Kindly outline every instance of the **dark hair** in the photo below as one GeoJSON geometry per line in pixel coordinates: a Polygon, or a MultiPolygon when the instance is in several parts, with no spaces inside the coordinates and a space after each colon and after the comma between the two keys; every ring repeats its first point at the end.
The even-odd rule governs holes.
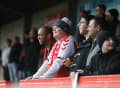
{"type": "Polygon", "coordinates": [[[104,18],[100,17],[96,17],[94,18],[95,22],[95,25],[93,26],[97,27],[99,24],[101,28],[103,30],[105,30],[106,26],[106,22],[104,18]]]}
{"type": "Polygon", "coordinates": [[[52,27],[48,26],[45,26],[41,27],[46,29],[46,33],[49,34],[51,34],[52,40],[53,38],[54,40],[53,35],[52,27]]]}
{"type": "Polygon", "coordinates": [[[7,42],[11,45],[12,44],[12,40],[8,38],[7,37],[6,42],[7,42]]]}
{"type": "Polygon", "coordinates": [[[85,15],[81,17],[84,18],[87,22],[88,25],[89,23],[89,21],[95,17],[92,15],[85,15]]]}
{"type": "Polygon", "coordinates": [[[117,9],[111,8],[113,9],[109,9],[108,12],[112,15],[114,19],[118,19],[118,16],[119,14],[117,9]]]}
{"type": "Polygon", "coordinates": [[[104,10],[105,13],[106,9],[106,6],[104,4],[100,4],[96,6],[99,7],[104,10]]]}
{"type": "Polygon", "coordinates": [[[18,41],[16,42],[20,42],[20,37],[18,36],[13,37],[16,38],[14,39],[18,41]]]}

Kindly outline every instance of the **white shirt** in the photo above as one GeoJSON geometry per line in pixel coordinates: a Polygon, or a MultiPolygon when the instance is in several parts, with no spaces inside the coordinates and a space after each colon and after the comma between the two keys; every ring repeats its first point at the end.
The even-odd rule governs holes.
{"type": "Polygon", "coordinates": [[[9,60],[9,56],[11,49],[11,47],[7,48],[2,51],[2,64],[3,66],[7,66],[9,60]]]}

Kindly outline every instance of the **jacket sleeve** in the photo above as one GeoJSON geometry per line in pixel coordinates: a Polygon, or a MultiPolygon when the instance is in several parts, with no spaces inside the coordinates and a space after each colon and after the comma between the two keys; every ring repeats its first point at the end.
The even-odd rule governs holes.
{"type": "Polygon", "coordinates": [[[47,73],[48,67],[48,60],[46,60],[38,70],[33,76],[33,78],[42,76],[46,71],[47,73]]]}
{"type": "Polygon", "coordinates": [[[55,74],[56,76],[56,74],[59,70],[63,64],[62,60],[60,59],[56,59],[49,70],[43,75],[39,77],[42,78],[50,78],[54,76],[55,74]]]}
{"type": "Polygon", "coordinates": [[[98,57],[96,54],[92,59],[90,65],[85,67],[84,74],[82,75],[96,75],[97,73],[96,72],[96,68],[97,62],[96,64],[98,57]]]}

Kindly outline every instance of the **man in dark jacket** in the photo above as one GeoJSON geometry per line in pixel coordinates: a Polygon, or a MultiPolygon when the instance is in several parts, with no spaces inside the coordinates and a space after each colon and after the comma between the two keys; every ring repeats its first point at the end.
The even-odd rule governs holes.
{"type": "Polygon", "coordinates": [[[9,62],[8,66],[10,78],[10,80],[14,82],[18,82],[19,80],[18,75],[18,71],[19,59],[22,47],[21,43],[20,45],[20,41],[19,37],[14,37],[13,42],[14,43],[11,49],[11,51],[9,55],[9,62]]]}
{"type": "Polygon", "coordinates": [[[38,64],[40,53],[40,49],[41,47],[37,38],[37,29],[36,28],[32,28],[29,33],[29,38],[26,42],[24,49],[24,56],[21,66],[22,64],[22,77],[23,79],[32,75],[36,72],[38,68],[38,64]]]}

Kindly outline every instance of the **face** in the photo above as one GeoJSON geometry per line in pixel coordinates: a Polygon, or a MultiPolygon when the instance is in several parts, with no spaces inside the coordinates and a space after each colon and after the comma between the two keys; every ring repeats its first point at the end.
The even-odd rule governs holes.
{"type": "Polygon", "coordinates": [[[31,38],[31,39],[35,37],[34,31],[32,30],[30,30],[29,34],[29,38],[31,38]]]}
{"type": "Polygon", "coordinates": [[[113,19],[112,15],[108,12],[105,19],[106,19],[107,22],[111,22],[113,19]]]}
{"type": "Polygon", "coordinates": [[[26,34],[24,34],[24,38],[27,39],[29,38],[29,36],[26,32],[26,34]]]}
{"type": "Polygon", "coordinates": [[[106,40],[105,40],[102,46],[102,51],[109,52],[109,51],[114,49],[115,45],[115,41],[111,38],[110,38],[106,40]]]}
{"type": "Polygon", "coordinates": [[[53,27],[53,36],[56,40],[60,40],[62,38],[65,33],[60,27],[54,26],[53,27]]]}
{"type": "Polygon", "coordinates": [[[80,34],[84,35],[87,34],[87,26],[88,28],[87,21],[84,19],[86,18],[81,18],[81,19],[78,25],[80,34]]]}
{"type": "Polygon", "coordinates": [[[46,38],[47,34],[46,33],[46,29],[44,28],[40,28],[38,32],[38,39],[40,44],[45,44],[45,43],[47,39],[46,38]]]}
{"type": "Polygon", "coordinates": [[[100,7],[96,7],[96,16],[101,16],[105,13],[104,12],[100,7]]]}
{"type": "Polygon", "coordinates": [[[88,27],[88,35],[92,38],[94,38],[95,34],[96,36],[97,31],[94,25],[95,25],[95,20],[92,19],[89,24],[88,27]]]}
{"type": "Polygon", "coordinates": [[[10,43],[8,42],[6,42],[6,47],[10,46],[10,43]]]}

